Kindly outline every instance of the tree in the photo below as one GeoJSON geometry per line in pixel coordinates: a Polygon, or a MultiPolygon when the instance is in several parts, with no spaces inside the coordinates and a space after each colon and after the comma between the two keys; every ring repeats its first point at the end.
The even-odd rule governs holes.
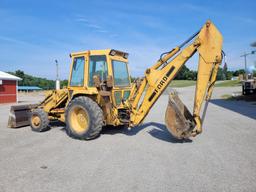
{"type": "Polygon", "coordinates": [[[253,77],[256,77],[256,70],[253,70],[253,77]]]}
{"type": "Polygon", "coordinates": [[[46,79],[46,78],[35,77],[24,73],[24,71],[20,70],[18,70],[14,72],[7,72],[11,74],[19,77],[23,79],[20,81],[18,81],[18,85],[21,86],[37,86],[43,89],[55,89],[55,81],[46,79]]]}
{"type": "Polygon", "coordinates": [[[223,80],[222,77],[223,77],[223,73],[222,68],[219,68],[217,74],[216,79],[219,80],[223,80]]]}
{"type": "Polygon", "coordinates": [[[238,70],[237,70],[233,72],[233,76],[239,76],[241,74],[245,74],[245,70],[244,69],[240,69],[238,70]]]}
{"type": "Polygon", "coordinates": [[[233,76],[233,72],[231,71],[227,71],[226,76],[226,80],[231,80],[231,79],[233,76]]]}
{"type": "Polygon", "coordinates": [[[223,80],[227,80],[227,75],[228,67],[227,69],[227,64],[226,61],[223,67],[223,80]]]}
{"type": "Polygon", "coordinates": [[[15,71],[15,75],[23,79],[25,74],[24,73],[24,72],[20,70],[16,70],[18,71],[15,71]]]}
{"type": "Polygon", "coordinates": [[[60,85],[61,83],[61,88],[69,86],[68,85],[68,80],[65,80],[61,81],[60,85]]]}
{"type": "Polygon", "coordinates": [[[187,78],[185,77],[189,75],[188,74],[189,70],[185,65],[183,66],[182,67],[178,73],[175,78],[177,80],[182,80],[187,78]]]}

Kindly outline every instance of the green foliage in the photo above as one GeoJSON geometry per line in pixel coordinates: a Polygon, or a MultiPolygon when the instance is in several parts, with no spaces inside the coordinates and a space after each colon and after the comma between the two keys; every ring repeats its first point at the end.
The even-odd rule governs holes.
{"type": "Polygon", "coordinates": [[[216,76],[217,80],[226,80],[226,79],[223,69],[219,67],[217,74],[217,78],[216,76]]]}
{"type": "Polygon", "coordinates": [[[245,70],[243,69],[238,69],[240,70],[233,71],[233,76],[239,76],[241,74],[245,74],[245,70]]]}
{"type": "Polygon", "coordinates": [[[197,72],[192,70],[188,70],[190,69],[188,68],[184,65],[178,73],[175,78],[175,80],[196,80],[197,78],[197,72]]]}
{"type": "MultiPolygon", "coordinates": [[[[55,89],[55,81],[53,80],[49,80],[45,78],[36,77],[26,74],[22,71],[18,70],[14,72],[7,72],[9,73],[19,77],[23,79],[17,83],[21,86],[37,86],[44,89],[48,90],[49,89],[55,89]]],[[[185,80],[183,81],[176,81],[176,84],[174,80],[171,85],[171,86],[175,86],[179,87],[188,86],[195,84],[194,80],[197,80],[197,71],[195,71],[191,70],[184,65],[178,73],[176,77],[175,76],[175,80],[185,80]]],[[[219,68],[217,75],[217,80],[229,80],[234,76],[238,76],[245,73],[244,69],[240,69],[235,71],[228,71],[226,66],[222,68],[219,68]]],[[[68,80],[65,80],[61,81],[61,88],[69,86],[68,85],[68,80]]],[[[131,77],[131,81],[134,82],[135,78],[136,77],[131,77]]],[[[255,78],[256,76],[256,71],[253,72],[254,76],[255,78]]]]}
{"type": "Polygon", "coordinates": [[[240,69],[235,71],[228,71],[228,70],[223,68],[219,68],[218,71],[217,76],[217,80],[231,80],[231,78],[235,76],[236,77],[237,77],[241,74],[245,74],[245,70],[244,69],[240,69]]]}
{"type": "MultiPolygon", "coordinates": [[[[240,69],[235,71],[228,71],[227,64],[224,64],[223,68],[219,67],[217,75],[217,80],[232,80],[230,79],[234,76],[238,76],[245,73],[245,71],[244,69],[240,69]]],[[[176,77],[175,76],[175,80],[197,80],[197,71],[194,71],[189,69],[184,65],[178,73],[176,77]]],[[[254,71],[254,75],[256,78],[256,71],[254,71]]]]}
{"type": "Polygon", "coordinates": [[[25,75],[23,71],[19,70],[18,69],[15,73],[15,75],[23,79],[24,79],[24,75],[25,75]]]}
{"type": "Polygon", "coordinates": [[[60,84],[62,88],[63,87],[67,87],[68,85],[68,80],[62,80],[60,84]]]}
{"type": "MultiPolygon", "coordinates": [[[[55,89],[55,81],[53,80],[49,80],[45,78],[36,77],[26,74],[22,71],[20,70],[18,70],[14,72],[7,72],[11,74],[19,77],[23,79],[17,83],[19,84],[17,85],[22,86],[37,86],[43,89],[47,90],[51,89],[55,89]]],[[[68,82],[67,80],[63,80],[65,81],[61,81],[61,87],[66,86],[67,86],[68,82]]]]}
{"type": "Polygon", "coordinates": [[[132,83],[138,78],[135,77],[130,76],[131,81],[132,83]]]}
{"type": "Polygon", "coordinates": [[[231,79],[233,76],[233,72],[231,71],[227,71],[226,75],[226,79],[228,80],[232,80],[231,79]]]}

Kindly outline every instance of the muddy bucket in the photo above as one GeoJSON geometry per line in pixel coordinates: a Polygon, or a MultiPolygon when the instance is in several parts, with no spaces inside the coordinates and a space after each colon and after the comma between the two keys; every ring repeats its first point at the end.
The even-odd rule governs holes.
{"type": "Polygon", "coordinates": [[[15,128],[29,125],[30,123],[30,119],[31,109],[35,107],[37,105],[18,105],[16,106],[11,106],[10,112],[9,114],[8,127],[11,128],[15,128]]]}
{"type": "Polygon", "coordinates": [[[180,139],[186,139],[192,136],[192,132],[195,127],[196,124],[192,115],[187,108],[182,102],[175,91],[172,91],[169,96],[168,106],[167,107],[165,115],[165,120],[166,126],[168,130],[175,138],[180,139]]]}

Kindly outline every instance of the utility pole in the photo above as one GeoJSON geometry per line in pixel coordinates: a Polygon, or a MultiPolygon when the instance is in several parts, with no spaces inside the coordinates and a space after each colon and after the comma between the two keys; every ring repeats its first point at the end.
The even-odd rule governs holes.
{"type": "Polygon", "coordinates": [[[55,60],[56,66],[56,90],[59,90],[60,89],[60,85],[59,74],[58,62],[59,61],[55,60]]]}
{"type": "Polygon", "coordinates": [[[245,67],[245,77],[247,80],[247,56],[253,54],[255,54],[256,50],[253,51],[249,52],[251,53],[245,53],[239,57],[244,57],[245,67]]]}
{"type": "Polygon", "coordinates": [[[244,57],[245,71],[245,75],[247,72],[247,58],[246,57],[251,54],[249,53],[245,53],[239,57],[244,57]]]}

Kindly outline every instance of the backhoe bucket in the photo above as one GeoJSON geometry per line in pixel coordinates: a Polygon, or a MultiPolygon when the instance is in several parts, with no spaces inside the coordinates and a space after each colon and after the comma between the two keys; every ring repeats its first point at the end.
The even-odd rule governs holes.
{"type": "Polygon", "coordinates": [[[19,105],[17,106],[11,106],[10,112],[9,114],[8,127],[13,128],[15,128],[29,125],[30,123],[29,118],[30,120],[30,117],[31,109],[35,107],[37,105],[19,105]]]}
{"type": "Polygon", "coordinates": [[[180,139],[186,139],[192,136],[192,132],[196,124],[192,115],[187,108],[182,102],[178,96],[176,92],[173,91],[169,96],[168,106],[167,107],[165,115],[165,120],[166,126],[168,130],[175,138],[180,139]]]}

